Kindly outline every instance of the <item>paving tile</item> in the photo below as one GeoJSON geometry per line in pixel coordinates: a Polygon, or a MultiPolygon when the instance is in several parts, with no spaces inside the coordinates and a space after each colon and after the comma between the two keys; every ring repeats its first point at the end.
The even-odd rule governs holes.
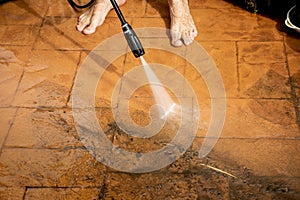
{"type": "Polygon", "coordinates": [[[13,104],[16,105],[28,106],[32,107],[39,106],[62,106],[66,105],[76,70],[79,57],[79,52],[53,51],[33,51],[30,59],[25,70],[25,73],[19,87],[13,104]]]}
{"type": "Polygon", "coordinates": [[[62,148],[70,146],[78,146],[82,145],[80,142],[74,126],[74,122],[72,120],[72,113],[67,110],[46,110],[24,109],[20,109],[17,114],[16,119],[5,144],[6,147],[48,148],[62,148]]]}
{"type": "MultiPolygon", "coordinates": [[[[147,0],[132,0],[130,1],[126,1],[126,3],[120,7],[122,13],[128,22],[128,20],[129,18],[142,17],[145,15],[145,11],[147,2],[147,0]]],[[[117,16],[114,10],[111,10],[108,15],[107,17],[114,17],[116,18],[117,16]]],[[[118,21],[119,20],[115,19],[116,20],[118,21]]]]}
{"type": "Polygon", "coordinates": [[[0,159],[1,170],[0,184],[3,187],[14,186],[12,187],[23,186],[38,187],[42,186],[47,187],[69,187],[73,186],[84,187],[101,187],[103,183],[105,167],[97,161],[85,150],[77,150],[75,149],[63,150],[31,149],[18,148],[12,149],[3,149],[0,159]]]}
{"type": "Polygon", "coordinates": [[[45,21],[43,26],[41,28],[39,36],[35,44],[34,49],[52,49],[75,50],[91,50],[98,46],[102,42],[112,36],[118,33],[121,33],[121,27],[119,22],[114,18],[107,18],[104,24],[97,28],[97,32],[93,34],[89,35],[85,35],[77,31],[76,28],[77,19],[75,18],[48,17],[45,21]]]}
{"type": "Polygon", "coordinates": [[[0,134],[0,141],[1,149],[3,145],[6,138],[8,134],[8,132],[12,123],[13,123],[13,119],[16,111],[16,109],[10,108],[1,108],[0,111],[0,125],[1,129],[0,134]]]}
{"type": "Polygon", "coordinates": [[[23,199],[23,198],[25,191],[25,187],[21,188],[23,187],[0,187],[0,197],[1,199],[10,200],[19,200],[23,199]]]}
{"type": "Polygon", "coordinates": [[[0,47],[0,67],[1,65],[0,72],[0,93],[6,95],[1,95],[0,98],[0,105],[2,106],[6,106],[10,105],[13,100],[17,88],[23,72],[24,62],[19,59],[19,52],[15,52],[17,48],[18,49],[17,51],[21,51],[25,48],[21,48],[15,47],[13,51],[9,50],[12,48],[2,47],[0,47]]]}
{"type": "Polygon", "coordinates": [[[147,2],[146,11],[145,16],[148,17],[169,17],[169,8],[168,1],[164,0],[163,1],[155,0],[150,0],[148,1],[147,2]]]}
{"type": "Polygon", "coordinates": [[[300,58],[300,51],[298,52],[293,51],[292,53],[288,54],[287,55],[288,62],[288,66],[290,73],[291,79],[293,83],[294,86],[298,88],[300,87],[300,72],[299,68],[300,58]]]}
{"type": "Polygon", "coordinates": [[[199,35],[196,39],[197,41],[210,40],[220,41],[225,40],[256,40],[263,41],[282,40],[282,35],[276,28],[276,22],[264,17],[246,12],[240,8],[233,7],[229,9],[220,8],[212,9],[191,9],[191,13],[194,19],[196,27],[198,28],[199,35]]]}
{"type": "MultiPolygon", "coordinates": [[[[74,120],[72,115],[72,111],[67,109],[59,110],[25,109],[20,109],[17,114],[16,120],[15,120],[9,135],[6,141],[5,146],[8,148],[12,147],[29,148],[66,148],[83,146],[84,145],[80,140],[80,136],[75,127],[74,120]]],[[[113,122],[111,111],[107,109],[97,109],[96,112],[100,126],[104,132],[108,132],[110,129],[109,125],[113,122]]]]}
{"type": "Polygon", "coordinates": [[[0,25],[0,44],[3,45],[26,45],[30,46],[33,45],[38,33],[39,27],[34,26],[12,25],[0,25]]]}
{"type": "Polygon", "coordinates": [[[78,15],[77,13],[71,6],[68,2],[69,1],[59,0],[47,0],[48,9],[46,15],[47,16],[51,16],[68,17],[75,17],[78,15]]]}
{"type": "Polygon", "coordinates": [[[198,198],[203,199],[207,198],[218,199],[229,199],[228,186],[228,181],[223,177],[219,177],[209,174],[206,175],[201,172],[200,173],[190,174],[172,174],[168,173],[136,174],[119,174],[113,173],[108,176],[106,192],[105,195],[105,199],[115,198],[116,199],[153,199],[158,197],[164,199],[196,199],[198,198]],[[215,181],[209,180],[213,177],[215,181]],[[124,182],[129,184],[121,184],[124,182]]]}
{"type": "MultiPolygon", "coordinates": [[[[192,57],[200,57],[195,59],[201,59],[200,63],[187,63],[185,70],[185,78],[192,88],[197,98],[198,104],[208,105],[211,103],[209,98],[216,98],[233,97],[237,96],[238,82],[238,78],[236,62],[235,53],[235,47],[234,43],[230,42],[200,42],[204,52],[194,53],[187,53],[192,57]],[[214,80],[221,80],[217,81],[214,80]]],[[[185,96],[189,96],[193,94],[190,94],[185,89],[184,94],[185,96]]],[[[186,49],[189,51],[189,48],[186,49]]],[[[188,86],[183,87],[187,88],[188,86]]]]}
{"type": "Polygon", "coordinates": [[[195,151],[191,151],[190,148],[184,153],[184,154],[177,159],[177,160],[166,167],[160,170],[161,173],[166,173],[170,172],[175,173],[191,173],[191,163],[194,157],[196,156],[195,151]]]}
{"type": "MultiPolygon", "coordinates": [[[[160,49],[156,49],[156,44],[155,46],[151,48],[151,42],[158,42],[160,41],[159,37],[157,40],[153,39],[145,39],[145,47],[145,55],[143,55],[143,57],[148,64],[155,63],[156,63],[167,66],[173,68],[182,73],[184,69],[180,69],[186,64],[184,57],[181,57],[171,52],[167,49],[162,48],[160,49]]],[[[142,64],[140,59],[138,59],[132,56],[128,56],[126,57],[125,66],[125,71],[127,71],[133,68],[134,67],[139,66],[142,64]]],[[[182,55],[184,55],[184,49],[180,50],[183,51],[182,55]]]]}
{"type": "Polygon", "coordinates": [[[286,60],[284,52],[284,47],[283,42],[279,41],[277,42],[238,42],[238,62],[243,63],[253,64],[268,63],[284,63],[286,60]]]}
{"type": "Polygon", "coordinates": [[[215,174],[202,169],[202,170],[206,172],[207,174],[203,173],[203,172],[191,174],[189,178],[193,187],[193,193],[197,194],[199,199],[226,199],[230,199],[229,196],[229,192],[228,188],[229,186],[229,182],[227,177],[221,176],[219,174],[215,174]]]}
{"type": "MultiPolygon", "coordinates": [[[[170,34],[170,19],[168,18],[150,18],[152,17],[147,18],[143,17],[145,18],[132,18],[132,25],[144,48],[145,49],[153,47],[160,48],[158,49],[165,48],[163,49],[168,50],[171,48],[175,49],[178,51],[183,50],[185,49],[184,45],[182,48],[178,48],[174,47],[171,45],[170,34]]],[[[145,56],[147,53],[147,51],[145,51],[145,56]]]]}
{"type": "MultiPolygon", "coordinates": [[[[31,46],[16,46],[8,45],[4,45],[1,47],[7,51],[11,51],[11,57],[18,61],[20,61],[19,64],[22,64],[22,67],[26,67],[25,66],[28,62],[30,58],[31,54],[32,48],[31,46]]],[[[0,61],[2,62],[6,61],[4,60],[0,61]]]]}
{"type": "Polygon", "coordinates": [[[191,189],[192,185],[189,184],[189,180],[181,174],[176,175],[174,174],[136,174],[121,174],[113,173],[108,175],[106,186],[105,199],[154,199],[158,197],[162,199],[196,199],[197,195],[192,193],[191,189]]]}
{"type": "Polygon", "coordinates": [[[265,177],[263,178],[257,177],[253,177],[248,179],[242,180],[233,181],[230,185],[230,199],[286,199],[298,199],[299,195],[298,190],[293,190],[293,184],[298,183],[299,185],[299,180],[295,181],[292,179],[281,179],[265,177]],[[295,183],[290,183],[293,181],[295,183]]]}
{"type": "Polygon", "coordinates": [[[260,64],[254,64],[241,63],[239,66],[239,84],[240,96],[248,98],[291,98],[291,91],[288,79],[288,72],[286,68],[286,63],[260,64]]]}
{"type": "MultiPolygon", "coordinates": [[[[116,50],[108,51],[103,51],[93,50],[95,51],[88,52],[84,51],[81,54],[79,65],[78,72],[75,79],[73,91],[71,92],[76,92],[81,95],[90,97],[95,99],[95,105],[92,106],[99,108],[104,107],[108,108],[112,107],[112,95],[114,90],[117,90],[116,85],[121,78],[123,73],[125,55],[123,54],[127,51],[114,51],[116,50]],[[95,87],[95,89],[92,89],[81,87],[82,83],[78,82],[83,79],[87,87],[95,87]],[[98,71],[99,67],[103,68],[106,67],[105,71],[98,71]]],[[[71,97],[68,103],[68,107],[73,107],[84,106],[82,105],[73,105],[72,99],[71,97]]],[[[83,102],[87,104],[89,102],[83,102]]]]}
{"type": "Polygon", "coordinates": [[[12,25],[41,25],[43,17],[45,13],[47,7],[45,3],[46,2],[36,2],[33,4],[28,0],[26,1],[19,1],[7,2],[0,5],[0,16],[1,16],[0,20],[0,24],[7,25],[11,24],[12,25]]]}
{"type": "Polygon", "coordinates": [[[188,63],[185,69],[185,77],[187,81],[187,84],[184,85],[184,96],[190,97],[191,95],[188,89],[189,85],[193,90],[193,91],[197,98],[198,103],[206,102],[210,97],[210,95],[207,84],[206,84],[205,80],[199,72],[194,66],[189,63],[188,63]]]}
{"type": "MultiPolygon", "coordinates": [[[[269,139],[219,139],[213,150],[209,155],[213,156],[222,157],[223,160],[227,160],[233,166],[243,166],[256,176],[262,176],[275,177],[277,176],[290,178],[295,177],[299,177],[299,171],[300,162],[299,157],[297,153],[299,151],[300,145],[299,140],[291,140],[269,139]]],[[[196,138],[193,145],[193,149],[199,150],[203,140],[196,138]]]]}
{"type": "MultiPolygon", "coordinates": [[[[135,153],[137,158],[141,157],[144,153],[148,153],[161,150],[167,152],[170,147],[172,152],[179,150],[178,155],[183,154],[183,150],[189,148],[188,138],[192,136],[192,128],[194,125],[191,121],[193,114],[186,116],[185,115],[181,116],[179,108],[167,117],[165,121],[158,119],[160,115],[153,110],[149,114],[149,111],[154,103],[153,99],[141,98],[135,98],[130,100],[128,109],[123,109],[122,100],[119,104],[115,119],[118,125],[118,129],[114,135],[113,142],[117,149],[121,149],[125,151],[135,153]],[[187,136],[186,132],[190,133],[187,136]],[[176,139],[173,137],[177,136],[176,139]]],[[[135,162],[140,162],[138,159],[134,159],[128,164],[129,154],[121,164],[127,168],[136,166],[135,162]]],[[[186,168],[187,164],[177,163],[176,166],[172,166],[172,171],[179,171],[186,168]]],[[[183,101],[185,105],[193,103],[191,99],[186,99],[181,101],[183,101]]],[[[140,165],[138,167],[143,169],[150,166],[147,165],[140,165]]],[[[169,157],[167,154],[167,158],[173,160],[173,152],[169,157]]],[[[189,106],[188,105],[185,112],[190,113],[188,110],[189,106]]],[[[164,163],[168,163],[168,160],[164,160],[164,163]]],[[[142,157],[143,160],[146,157],[142,157]]],[[[120,159],[118,159],[119,163],[120,159]]]]}
{"type": "Polygon", "coordinates": [[[294,55],[298,55],[300,51],[300,41],[298,36],[297,38],[297,35],[290,34],[286,34],[284,38],[285,48],[286,46],[286,51],[287,55],[291,55],[290,54],[294,55]]]}
{"type": "MultiPolygon", "coordinates": [[[[287,100],[282,100],[244,99],[228,99],[227,102],[225,123],[221,133],[221,137],[238,138],[288,138],[292,139],[295,138],[299,138],[299,131],[297,126],[295,113],[293,103],[287,100]]],[[[205,130],[207,130],[213,118],[211,119],[205,116],[207,112],[211,112],[208,107],[203,107],[202,114],[203,119],[202,124],[200,123],[200,129],[198,133],[198,136],[204,137],[206,134],[205,130]]]]}
{"type": "Polygon", "coordinates": [[[285,185],[287,189],[296,194],[297,197],[299,198],[300,195],[298,191],[300,190],[300,186],[299,182],[300,184],[300,179],[297,177],[290,178],[278,177],[279,178],[274,178],[274,182],[281,183],[283,187],[279,188],[277,188],[273,186],[272,190],[277,189],[283,189],[285,185]]]}
{"type": "MultiPolygon", "coordinates": [[[[178,133],[180,127],[188,126],[190,127],[194,125],[191,123],[192,114],[184,121],[189,123],[189,125],[185,124],[182,119],[185,113],[181,114],[180,108],[175,109],[173,115],[169,115],[164,124],[156,124],[157,117],[161,115],[155,111],[150,111],[152,105],[156,103],[154,99],[150,98],[139,98],[130,99],[128,110],[122,110],[123,106],[120,105],[127,103],[127,100],[121,99],[119,106],[120,110],[117,111],[117,120],[122,126],[124,130],[115,135],[114,144],[120,147],[129,151],[138,152],[149,152],[160,149],[170,142],[178,133]],[[131,129],[135,126],[143,127],[145,128],[144,132],[140,131],[144,134],[138,134],[135,129],[131,129]],[[146,135],[146,131],[153,136],[149,138],[143,136],[148,136],[146,135]],[[129,112],[130,119],[127,118],[128,114],[123,112],[129,112]],[[146,128],[149,124],[150,127],[146,128]],[[136,124],[132,124],[133,121],[136,124]],[[151,114],[148,112],[152,112],[151,114]]],[[[192,105],[192,99],[185,98],[187,99],[181,99],[182,103],[182,106],[187,106],[186,112],[190,112],[188,110],[192,105]]]]}
{"type": "MultiPolygon", "coordinates": [[[[228,97],[232,97],[237,95],[238,82],[238,78],[236,60],[236,47],[234,42],[200,42],[200,45],[202,45],[204,49],[208,54],[211,60],[214,62],[216,67],[220,74],[219,75],[221,78],[223,82],[225,88],[226,96],[228,97]]],[[[204,70],[203,75],[206,75],[204,70]]],[[[194,56],[197,56],[196,52],[194,56]]],[[[188,75],[189,73],[190,72],[185,73],[188,75]]],[[[203,95],[203,92],[199,94],[203,95]]]]}
{"type": "MultiPolygon", "coordinates": [[[[203,175],[206,178],[205,185],[209,185],[210,180],[215,179],[212,183],[217,185],[222,188],[222,178],[224,178],[228,181],[229,185],[229,199],[297,199],[299,196],[299,183],[300,179],[296,177],[278,176],[261,176],[253,173],[252,169],[248,168],[249,167],[243,165],[239,165],[234,159],[227,157],[228,153],[222,152],[218,152],[214,149],[208,156],[202,159],[199,158],[196,153],[191,157],[190,172],[203,175]]],[[[193,149],[199,151],[200,145],[204,140],[197,138],[194,143],[193,149]]],[[[240,141],[236,141],[237,143],[240,141]]]]}
{"type": "Polygon", "coordinates": [[[83,200],[98,199],[100,188],[28,188],[26,192],[25,199],[26,200],[46,199],[51,200],[63,199],[68,200],[73,200],[78,199],[83,200]]]}
{"type": "Polygon", "coordinates": [[[117,84],[122,78],[124,67],[124,61],[125,57],[124,56],[120,56],[117,60],[111,63],[105,71],[99,81],[95,93],[95,100],[96,98],[95,106],[98,107],[115,107],[115,105],[113,105],[113,94],[116,89],[116,93],[118,93],[119,88],[117,88],[117,84]]]}
{"type": "Polygon", "coordinates": [[[226,1],[210,0],[189,0],[189,5],[190,9],[199,8],[213,8],[228,9],[234,7],[230,3],[226,1]]]}
{"type": "MultiPolygon", "coordinates": [[[[132,24],[131,24],[134,29],[141,28],[158,27],[169,29],[170,29],[169,23],[170,25],[170,19],[169,17],[163,18],[162,17],[156,18],[149,17],[149,18],[142,17],[132,18],[132,24]]],[[[155,35],[155,31],[151,36],[154,37],[155,35]]],[[[139,35],[138,35],[139,37],[141,36],[139,35]]]]}

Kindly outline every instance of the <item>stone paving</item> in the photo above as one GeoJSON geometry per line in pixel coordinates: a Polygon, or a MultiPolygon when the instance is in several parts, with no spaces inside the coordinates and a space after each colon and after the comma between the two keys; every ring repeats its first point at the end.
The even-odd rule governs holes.
{"type": "MultiPolygon", "coordinates": [[[[83,35],[74,29],[79,14],[71,8],[66,0],[48,1],[14,0],[0,5],[0,134],[0,199],[189,199],[300,199],[300,104],[300,43],[299,34],[278,28],[278,22],[265,16],[250,13],[228,2],[220,0],[190,0],[190,6],[199,34],[196,40],[209,54],[216,64],[224,83],[226,94],[226,118],[220,139],[208,156],[202,159],[197,156],[210,122],[211,112],[209,94],[201,75],[196,73],[190,63],[167,52],[147,49],[145,57],[149,61],[172,66],[188,80],[193,88],[200,103],[201,117],[199,123],[199,129],[191,147],[175,162],[157,171],[137,174],[118,171],[104,165],[92,156],[82,143],[76,130],[72,112],[71,93],[78,70],[91,51],[100,43],[121,31],[120,24],[114,12],[110,12],[104,24],[92,35],[83,35]]],[[[108,67],[97,88],[95,100],[96,111],[99,123],[109,139],[117,146],[132,151],[151,151],[161,147],[175,134],[169,132],[167,127],[165,133],[153,138],[143,139],[131,137],[116,126],[111,110],[110,101],[113,88],[117,81],[134,66],[140,65],[140,61],[129,53],[120,57],[108,67]]],[[[167,1],[149,0],[129,0],[121,9],[133,27],[158,27],[167,28],[169,24],[169,13],[167,1]]],[[[149,118],[143,110],[153,101],[148,87],[135,92],[132,98],[133,119],[140,125],[147,125],[149,118]]]]}

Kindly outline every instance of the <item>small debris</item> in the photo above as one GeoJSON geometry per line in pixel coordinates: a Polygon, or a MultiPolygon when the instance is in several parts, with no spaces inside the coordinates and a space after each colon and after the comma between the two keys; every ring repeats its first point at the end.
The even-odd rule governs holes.
{"type": "Polygon", "coordinates": [[[201,165],[209,168],[218,172],[220,172],[229,176],[234,177],[232,178],[237,178],[237,177],[231,174],[220,169],[214,167],[207,164],[199,164],[201,165]]]}

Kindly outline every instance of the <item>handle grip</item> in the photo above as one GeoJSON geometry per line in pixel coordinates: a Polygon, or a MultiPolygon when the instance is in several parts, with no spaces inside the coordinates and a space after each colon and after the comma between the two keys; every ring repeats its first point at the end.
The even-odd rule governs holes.
{"type": "Polygon", "coordinates": [[[122,25],[122,29],[125,37],[130,48],[135,57],[137,58],[145,54],[144,50],[140,41],[136,34],[132,28],[128,23],[126,23],[122,25]]]}

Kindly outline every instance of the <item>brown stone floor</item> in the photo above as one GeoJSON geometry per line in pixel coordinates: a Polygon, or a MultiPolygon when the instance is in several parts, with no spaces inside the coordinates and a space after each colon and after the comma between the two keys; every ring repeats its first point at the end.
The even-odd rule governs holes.
{"type": "MultiPolygon", "coordinates": [[[[205,99],[199,130],[191,148],[176,162],[160,170],[150,173],[139,174],[119,172],[109,168],[97,161],[83,146],[78,137],[74,124],[70,96],[75,77],[81,64],[91,50],[108,37],[120,32],[120,24],[113,11],[94,35],[85,36],[75,30],[78,13],[72,10],[66,0],[48,1],[16,0],[0,4],[0,148],[0,199],[167,199],[300,199],[300,55],[300,42],[299,35],[279,31],[277,22],[264,16],[252,14],[225,1],[219,0],[190,0],[190,6],[199,34],[196,39],[206,50],[214,60],[220,72],[225,85],[227,102],[226,119],[221,137],[212,152],[204,159],[198,158],[198,150],[203,140],[203,130],[207,129],[210,114],[208,104],[209,98],[200,86],[203,82],[200,75],[195,75],[187,63],[162,53],[146,52],[152,59],[171,66],[176,64],[178,71],[182,71],[187,79],[192,81],[192,85],[200,99],[205,99]],[[207,165],[222,170],[222,173],[206,166],[207,165]],[[234,174],[235,178],[224,173],[234,174]]],[[[167,1],[149,0],[130,0],[121,8],[128,21],[135,27],[161,27],[168,28],[169,20],[167,1]]],[[[112,126],[114,122],[107,101],[111,86],[108,82],[103,81],[104,86],[98,86],[103,96],[98,96],[96,103],[97,111],[102,114],[99,120],[105,131],[120,147],[131,148],[132,140],[112,126]],[[101,87],[108,90],[103,94],[101,87]]],[[[119,79],[125,71],[139,62],[128,55],[118,58],[114,65],[119,67],[108,70],[108,77],[114,80],[119,79]]],[[[144,146],[151,148],[151,141],[144,146]]]]}

